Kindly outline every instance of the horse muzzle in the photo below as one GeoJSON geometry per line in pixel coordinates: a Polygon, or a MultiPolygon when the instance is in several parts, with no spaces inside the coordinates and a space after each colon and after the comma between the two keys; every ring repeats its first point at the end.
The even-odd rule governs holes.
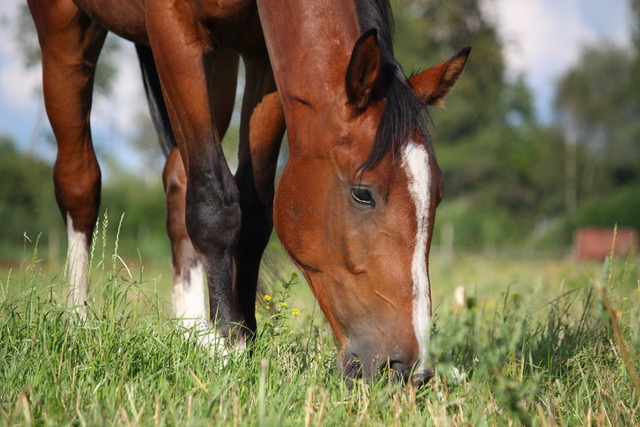
{"type": "Polygon", "coordinates": [[[352,387],[354,380],[360,379],[375,379],[380,377],[387,378],[393,382],[399,382],[410,385],[417,388],[423,386],[434,376],[433,370],[424,366],[421,361],[411,362],[402,359],[397,352],[391,357],[367,357],[359,356],[353,353],[346,353],[338,360],[339,367],[348,385],[352,387]]]}

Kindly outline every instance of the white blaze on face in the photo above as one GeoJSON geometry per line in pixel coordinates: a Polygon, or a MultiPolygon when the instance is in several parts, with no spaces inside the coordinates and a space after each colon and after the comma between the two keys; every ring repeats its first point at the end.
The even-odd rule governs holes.
{"type": "Polygon", "coordinates": [[[416,243],[412,260],[413,302],[413,324],[420,351],[420,365],[416,367],[416,372],[423,368],[423,364],[427,355],[430,330],[431,305],[430,294],[430,287],[426,262],[428,235],[431,178],[430,170],[428,166],[429,155],[425,147],[411,141],[405,146],[403,154],[403,165],[406,171],[408,179],[408,188],[415,205],[417,226],[416,243]]]}
{"type": "Polygon", "coordinates": [[[72,307],[76,307],[76,312],[83,317],[85,313],[84,306],[87,297],[88,281],[88,245],[87,238],[85,234],[74,229],[72,218],[67,213],[68,254],[67,261],[67,274],[70,286],[67,301],[68,306],[72,307]]]}

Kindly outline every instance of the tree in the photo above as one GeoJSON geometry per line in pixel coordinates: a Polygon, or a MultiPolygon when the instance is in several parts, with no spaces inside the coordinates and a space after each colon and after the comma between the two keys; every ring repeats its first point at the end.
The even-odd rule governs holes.
{"type": "Polygon", "coordinates": [[[7,259],[21,256],[25,235],[34,242],[40,233],[48,233],[51,229],[60,232],[62,225],[53,194],[53,186],[51,180],[51,168],[47,163],[19,152],[12,141],[3,136],[0,140],[0,169],[2,173],[2,185],[0,185],[0,232],[0,257],[7,259]]]}
{"type": "Polygon", "coordinates": [[[483,13],[480,0],[465,0],[452,2],[447,0],[405,0],[400,2],[402,9],[398,8],[396,15],[398,34],[397,56],[406,68],[410,70],[425,68],[448,58],[464,46],[472,45],[472,52],[464,72],[447,100],[446,113],[433,108],[432,112],[437,128],[437,133],[440,139],[449,143],[460,141],[488,126],[501,125],[505,123],[509,100],[505,99],[507,83],[504,74],[504,61],[501,42],[498,36],[496,25],[483,13]]]}
{"type": "Polygon", "coordinates": [[[410,70],[427,67],[448,58],[465,45],[472,45],[472,51],[464,72],[446,101],[446,109],[431,109],[437,142],[436,151],[440,165],[444,173],[447,198],[471,197],[475,204],[500,205],[515,213],[527,212],[538,202],[530,180],[536,159],[533,130],[537,125],[531,101],[531,95],[521,76],[510,82],[506,77],[502,43],[495,24],[484,12],[482,0],[466,0],[453,2],[445,0],[403,0],[396,12],[398,46],[396,48],[398,59],[410,70]]]}
{"type": "Polygon", "coordinates": [[[564,220],[568,230],[586,226],[623,226],[639,228],[640,224],[637,209],[640,199],[640,78],[640,0],[630,0],[633,21],[632,48],[627,48],[605,42],[585,47],[577,64],[567,71],[558,81],[554,103],[557,120],[556,126],[561,132],[565,147],[564,183],[566,208],[569,213],[564,220]]]}
{"type": "Polygon", "coordinates": [[[591,156],[590,162],[582,172],[583,176],[577,178],[577,192],[584,194],[591,194],[602,191],[637,180],[640,176],[638,172],[640,156],[640,147],[638,143],[640,135],[640,100],[633,89],[632,68],[633,60],[632,53],[625,49],[606,43],[585,49],[578,64],[567,72],[559,81],[555,97],[555,109],[561,125],[564,129],[570,144],[578,144],[587,149],[591,156]],[[596,178],[594,172],[598,168],[602,168],[605,174],[596,178]]]}

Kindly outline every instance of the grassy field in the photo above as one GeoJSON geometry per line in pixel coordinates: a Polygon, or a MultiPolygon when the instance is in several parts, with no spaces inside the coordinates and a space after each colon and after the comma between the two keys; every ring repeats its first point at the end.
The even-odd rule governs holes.
{"type": "Polygon", "coordinates": [[[486,258],[470,255],[446,259],[433,255],[431,264],[435,319],[430,355],[437,374],[427,386],[416,390],[380,379],[347,387],[336,370],[334,340],[305,284],[282,256],[269,256],[263,276],[265,294],[259,296],[259,332],[248,353],[226,357],[206,353],[193,341],[184,338],[169,310],[170,272],[167,259],[149,266],[121,259],[97,245],[91,267],[91,299],[87,321],[76,321],[61,303],[65,287],[62,266],[48,265],[31,251],[22,265],[0,274],[0,425],[62,424],[85,425],[410,425],[638,425],[640,417],[640,385],[637,377],[640,364],[640,261],[636,259],[611,259],[603,263],[577,264],[569,260],[486,258]]]}

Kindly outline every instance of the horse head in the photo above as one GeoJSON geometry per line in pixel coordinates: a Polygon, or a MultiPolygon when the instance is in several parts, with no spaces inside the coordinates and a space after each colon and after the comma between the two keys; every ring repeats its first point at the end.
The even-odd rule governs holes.
{"type": "Polygon", "coordinates": [[[297,124],[294,138],[305,143],[292,144],[290,158],[276,190],[274,221],[281,241],[306,278],[334,332],[340,347],[339,366],[347,377],[370,377],[386,366],[417,385],[432,376],[425,364],[430,326],[431,302],[428,269],[428,257],[437,206],[443,196],[443,178],[432,149],[425,123],[424,112],[425,105],[440,105],[464,69],[470,48],[465,48],[449,60],[407,79],[395,61],[386,58],[379,44],[375,29],[362,34],[353,47],[341,89],[332,94],[329,108],[318,109],[311,105],[300,105],[294,118],[297,124]]]}

